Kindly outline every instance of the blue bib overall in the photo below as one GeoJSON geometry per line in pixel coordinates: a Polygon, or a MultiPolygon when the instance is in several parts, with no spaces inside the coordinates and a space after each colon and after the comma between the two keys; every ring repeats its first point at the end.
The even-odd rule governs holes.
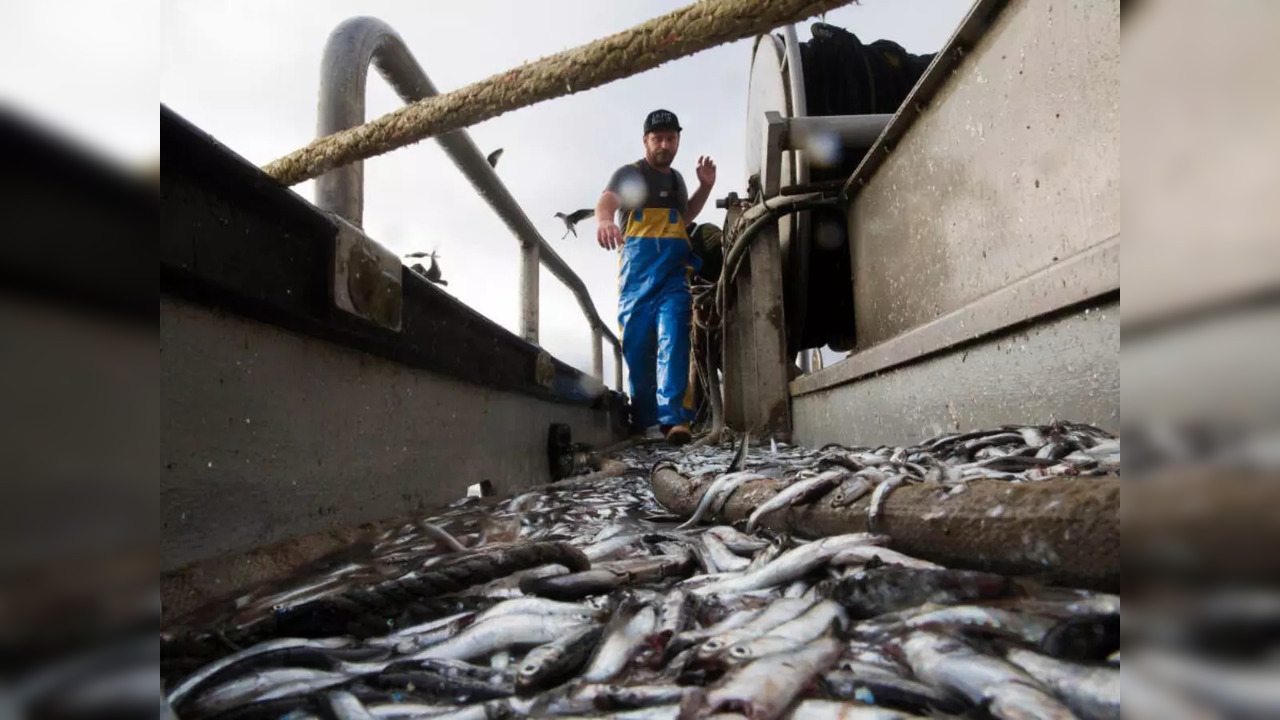
{"type": "Polygon", "coordinates": [[[691,302],[689,279],[700,266],[700,260],[692,251],[683,214],[674,198],[664,199],[660,193],[650,191],[644,207],[622,210],[620,226],[625,240],[620,255],[619,298],[619,321],[622,349],[629,370],[634,426],[642,429],[657,424],[672,425],[689,423],[693,418],[692,390],[689,380],[691,302]]]}

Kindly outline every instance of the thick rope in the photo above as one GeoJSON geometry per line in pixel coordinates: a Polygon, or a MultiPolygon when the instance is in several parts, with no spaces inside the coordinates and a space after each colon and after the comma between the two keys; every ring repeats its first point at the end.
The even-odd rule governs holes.
{"type": "Polygon", "coordinates": [[[857,0],[703,0],[600,40],[532,62],[449,93],[426,98],[357,127],[327,136],[267,165],[264,171],[287,186],[318,177],[330,170],[474,124],[535,103],[583,91],[657,67],[661,64],[720,45],[765,33],[777,27],[813,17],[857,0]]]}

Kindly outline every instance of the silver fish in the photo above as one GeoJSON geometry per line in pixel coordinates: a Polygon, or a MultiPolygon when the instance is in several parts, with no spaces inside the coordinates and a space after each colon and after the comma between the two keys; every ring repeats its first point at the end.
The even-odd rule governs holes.
{"type": "Polygon", "coordinates": [[[847,613],[840,604],[830,600],[821,600],[797,617],[772,629],[758,638],[736,644],[729,648],[728,655],[732,662],[745,662],[774,653],[788,651],[810,642],[824,635],[834,626],[847,629],[849,623],[847,613]]]}
{"type": "Polygon", "coordinates": [[[698,651],[699,657],[711,657],[736,644],[762,635],[776,627],[797,617],[811,606],[810,601],[784,598],[775,601],[748,622],[738,627],[726,630],[708,639],[698,651]]]}
{"type": "Polygon", "coordinates": [[[866,545],[846,549],[836,554],[830,559],[829,564],[834,566],[853,565],[865,564],[875,558],[882,562],[918,569],[939,569],[943,567],[934,563],[907,555],[887,548],[873,545],[866,545]]]}
{"type": "Polygon", "coordinates": [[[900,474],[892,476],[879,484],[873,492],[868,508],[868,528],[875,529],[885,501],[892,490],[910,481],[909,476],[900,474]]]}
{"type": "Polygon", "coordinates": [[[755,720],[772,720],[781,716],[817,676],[829,669],[837,660],[843,648],[842,643],[832,638],[822,638],[793,651],[774,654],[742,666],[709,692],[690,694],[687,704],[700,707],[704,715],[719,712],[737,712],[755,720]]]}
{"type": "Polygon", "coordinates": [[[713,535],[723,542],[726,547],[735,554],[748,556],[769,546],[769,542],[760,538],[743,533],[730,526],[721,525],[709,528],[704,533],[713,535]]]}
{"type": "Polygon", "coordinates": [[[783,592],[783,597],[790,598],[800,598],[804,596],[810,591],[811,587],[809,583],[803,579],[799,579],[794,581],[785,588],[783,592]]]}
{"type": "Polygon", "coordinates": [[[625,618],[625,622],[611,622],[612,627],[606,631],[606,636],[598,648],[582,678],[586,682],[598,683],[610,680],[625,668],[634,654],[655,629],[657,617],[654,608],[645,604],[628,617],[621,613],[614,620],[625,618]]]}
{"type": "Polygon", "coordinates": [[[603,709],[637,709],[668,705],[680,702],[689,691],[690,687],[675,685],[611,685],[604,688],[594,696],[595,705],[603,709]]]}
{"type": "Polygon", "coordinates": [[[364,641],[368,646],[383,647],[393,648],[396,653],[406,655],[414,653],[443,641],[457,634],[460,630],[473,622],[475,613],[465,613],[460,617],[453,617],[449,623],[425,631],[408,634],[369,638],[364,641]]]}
{"type": "Polygon", "coordinates": [[[678,585],[683,589],[688,590],[692,590],[698,587],[741,577],[745,573],[739,572],[717,572],[703,575],[695,575],[681,581],[678,585]]]}
{"type": "Polygon", "coordinates": [[[166,698],[171,706],[177,707],[191,693],[216,674],[244,660],[264,653],[291,648],[337,649],[351,646],[353,642],[352,638],[336,637],[323,639],[283,638],[266,641],[236,652],[210,663],[188,677],[172,689],[166,698]]]}
{"type": "Polygon", "coordinates": [[[733,593],[772,587],[797,579],[823,564],[841,550],[866,544],[884,542],[883,537],[865,532],[829,537],[806,544],[783,553],[766,565],[739,578],[722,581],[694,589],[695,594],[702,595],[717,593],[733,593]]]}
{"type": "Polygon", "coordinates": [[[428,716],[432,720],[487,720],[492,716],[490,706],[487,702],[474,704],[445,711],[445,712],[428,716]]]}
{"type": "Polygon", "coordinates": [[[755,554],[745,572],[752,572],[770,563],[786,550],[786,542],[779,541],[771,543],[766,547],[755,554]]]}
{"type": "Polygon", "coordinates": [[[806,699],[797,704],[792,712],[785,716],[791,720],[907,720],[911,718],[923,718],[923,716],[867,705],[862,703],[815,699],[806,699]]]}
{"type": "Polygon", "coordinates": [[[421,718],[444,713],[456,709],[456,706],[433,704],[406,702],[392,702],[366,706],[369,713],[380,720],[397,720],[401,718],[421,718]]]}
{"type": "Polygon", "coordinates": [[[491,655],[489,663],[489,667],[497,671],[502,671],[507,669],[510,665],[512,661],[512,654],[510,650],[501,650],[491,655]]]}
{"type": "Polygon", "coordinates": [[[361,701],[349,692],[343,691],[333,691],[328,694],[328,702],[330,710],[335,720],[373,720],[374,717],[361,701]]]}
{"type": "Polygon", "coordinates": [[[465,551],[467,548],[449,533],[439,526],[428,522],[423,521],[420,525],[424,535],[438,541],[449,550],[454,552],[465,551]]]}
{"type": "Polygon", "coordinates": [[[656,625],[656,640],[665,646],[671,638],[685,630],[692,620],[693,596],[683,589],[675,588],[667,593],[661,601],[658,609],[656,625]]]}
{"type": "Polygon", "coordinates": [[[639,542],[645,533],[629,533],[615,536],[590,545],[583,549],[584,555],[591,561],[610,559],[620,554],[622,550],[626,549],[639,542]]]}
{"type": "Polygon", "coordinates": [[[754,510],[748,518],[745,528],[746,533],[753,533],[760,519],[771,513],[810,498],[823,495],[838,484],[848,473],[843,469],[835,469],[791,484],[754,510]]]}
{"type": "Polygon", "coordinates": [[[520,645],[541,645],[593,621],[590,615],[503,615],[471,626],[454,637],[412,655],[409,659],[422,659],[441,658],[466,660],[486,656],[498,650],[520,645]]]}
{"type": "Polygon", "coordinates": [[[1119,670],[1106,667],[1090,667],[1064,661],[1016,647],[1010,647],[1005,653],[1005,658],[1052,691],[1060,698],[1078,715],[1086,720],[1118,720],[1121,716],[1121,674],[1119,670]]]}
{"type": "Polygon", "coordinates": [[[310,679],[303,679],[278,685],[265,692],[254,697],[254,701],[264,701],[309,694],[319,690],[331,687],[350,680],[350,676],[344,679],[318,676],[310,679]]]}
{"type": "Polygon", "coordinates": [[[520,663],[516,678],[516,688],[521,691],[543,688],[565,679],[583,665],[595,650],[603,635],[603,626],[593,625],[574,631],[530,651],[520,663]]]}
{"type": "Polygon", "coordinates": [[[320,686],[338,684],[349,680],[350,676],[343,673],[307,668],[272,668],[253,671],[247,675],[210,689],[196,698],[194,705],[204,714],[214,714],[259,698],[274,690],[302,681],[321,681],[320,686]]]}
{"type": "Polygon", "coordinates": [[[714,517],[723,507],[727,502],[729,498],[738,487],[749,481],[763,479],[762,475],[753,471],[740,471],[719,476],[704,492],[698,506],[692,516],[684,523],[678,526],[678,531],[695,526],[705,517],[714,517]]]}
{"type": "Polygon", "coordinates": [[[403,628],[391,633],[383,638],[370,638],[365,640],[365,644],[382,645],[394,645],[394,642],[386,642],[393,638],[398,640],[408,636],[413,636],[433,632],[453,625],[461,621],[476,617],[476,613],[472,611],[458,613],[434,620],[403,628]]]}
{"type": "MultiPolygon", "coordinates": [[[[832,699],[865,702],[872,700],[877,703],[898,706],[902,705],[933,708],[944,712],[961,713],[966,709],[965,705],[953,699],[950,695],[923,683],[904,677],[897,673],[878,666],[854,663],[856,670],[837,669],[823,675],[824,690],[832,699]]],[[[845,667],[850,663],[842,662],[840,667],[845,667]]]]}
{"type": "Polygon", "coordinates": [[[985,706],[991,715],[1001,720],[1075,720],[1075,714],[1014,665],[999,659],[980,653],[957,640],[928,632],[913,632],[902,641],[902,648],[913,672],[920,680],[962,696],[974,705],[985,706]]]}
{"type": "Polygon", "coordinates": [[[680,642],[685,644],[690,643],[701,642],[722,633],[737,629],[751,622],[763,612],[764,608],[743,610],[732,613],[719,622],[715,624],[702,629],[682,632],[677,637],[680,642]]]}
{"type": "Polygon", "coordinates": [[[566,717],[570,720],[599,720],[603,718],[609,718],[615,720],[675,720],[680,716],[681,707],[678,703],[651,707],[624,710],[603,714],[596,714],[577,716],[560,716],[562,720],[566,717]]]}
{"type": "Polygon", "coordinates": [[[873,483],[882,480],[884,473],[875,468],[871,468],[866,471],[861,471],[845,481],[831,495],[830,507],[836,508],[849,506],[859,500],[872,490],[873,483]],[[875,479],[869,475],[864,475],[864,472],[874,473],[880,480],[875,479]]]}
{"type": "Polygon", "coordinates": [[[1040,431],[1033,427],[1020,428],[1019,433],[1023,440],[1028,447],[1039,448],[1047,443],[1044,436],[1040,431]]]}
{"type": "Polygon", "coordinates": [[[702,534],[701,539],[707,555],[712,563],[721,571],[734,572],[740,572],[746,569],[750,564],[750,560],[733,553],[723,542],[719,537],[708,532],[702,534]]]}
{"type": "Polygon", "coordinates": [[[999,636],[1018,640],[1033,645],[1039,645],[1045,637],[1060,622],[1056,618],[1024,612],[1017,612],[1002,608],[973,605],[961,605],[945,607],[928,604],[896,614],[890,613],[860,624],[859,628],[882,634],[896,634],[906,630],[952,630],[979,629],[999,636]]]}
{"type": "Polygon", "coordinates": [[[749,433],[744,433],[736,453],[725,474],[718,477],[704,492],[694,514],[684,523],[677,528],[684,529],[695,526],[709,510],[726,485],[726,478],[732,478],[728,482],[733,482],[733,478],[739,477],[745,465],[749,442],[749,433]]]}
{"type": "Polygon", "coordinates": [[[584,615],[591,616],[597,613],[596,609],[582,603],[571,603],[536,597],[523,597],[501,602],[485,611],[477,617],[476,622],[480,622],[504,615],[524,615],[535,614],[558,615],[584,615]]]}

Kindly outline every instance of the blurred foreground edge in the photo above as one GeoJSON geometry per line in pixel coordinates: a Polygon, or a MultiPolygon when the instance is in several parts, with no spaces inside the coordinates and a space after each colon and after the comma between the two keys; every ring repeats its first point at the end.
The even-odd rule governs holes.
{"type": "Polygon", "coordinates": [[[156,640],[159,616],[156,588],[158,525],[155,458],[158,433],[157,264],[159,209],[158,174],[120,168],[7,107],[0,107],[0,402],[0,447],[5,480],[0,510],[0,702],[12,717],[131,716],[146,708],[154,716],[158,691],[156,640]],[[156,693],[146,692],[148,671],[156,693]],[[139,704],[150,694],[149,708],[139,704]]]}

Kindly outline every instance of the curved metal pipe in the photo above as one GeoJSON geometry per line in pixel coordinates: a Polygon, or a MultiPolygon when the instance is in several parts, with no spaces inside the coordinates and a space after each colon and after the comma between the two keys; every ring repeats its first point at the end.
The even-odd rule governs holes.
{"type": "MultiPolygon", "coordinates": [[[[784,292],[790,290],[787,300],[787,327],[786,334],[787,344],[791,345],[792,338],[801,336],[807,320],[812,218],[810,212],[798,212],[793,220],[791,242],[795,247],[795,260],[799,267],[783,280],[784,292]]],[[[782,29],[790,106],[790,119],[808,117],[803,61],[795,25],[788,25],[782,29]]],[[[808,150],[801,148],[792,148],[793,180],[795,185],[807,185],[810,181],[810,163],[807,156],[808,150]]],[[[801,368],[807,373],[811,371],[807,353],[801,353],[801,368]]],[[[784,253],[791,249],[783,247],[784,253]]]]}
{"type": "MultiPolygon", "coordinates": [[[[371,63],[407,104],[439,94],[402,39],[387,23],[372,17],[354,17],[339,24],[330,35],[325,46],[322,61],[317,134],[320,138],[364,123],[368,68],[371,63]]],[[[543,239],[464,129],[437,136],[438,142],[479,193],[517,237],[528,255],[536,254],[539,261],[574,294],[592,330],[614,346],[615,359],[621,359],[620,342],[599,317],[582,280],[543,239]]],[[[358,226],[362,226],[363,200],[363,162],[355,162],[324,174],[316,180],[316,205],[339,215],[358,226]]],[[[522,297],[522,324],[532,323],[532,327],[522,327],[522,335],[532,342],[537,342],[537,312],[527,313],[526,304],[537,303],[536,278],[529,278],[521,287],[533,287],[532,297],[522,297]]]]}

